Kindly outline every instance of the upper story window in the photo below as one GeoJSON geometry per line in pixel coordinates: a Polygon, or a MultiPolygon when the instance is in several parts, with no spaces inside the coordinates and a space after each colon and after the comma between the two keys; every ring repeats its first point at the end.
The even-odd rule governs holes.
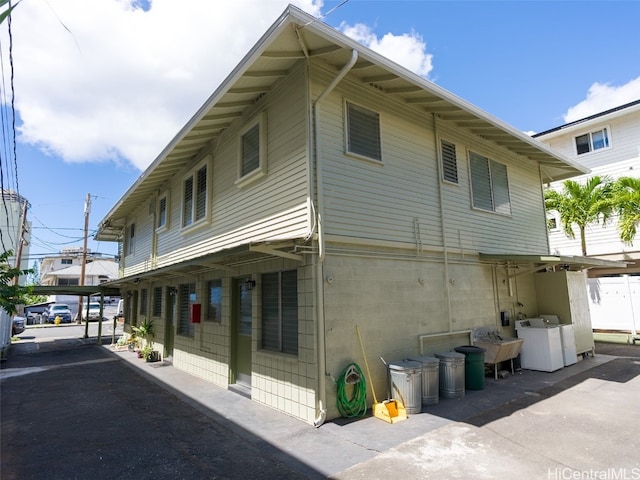
{"type": "Polygon", "coordinates": [[[266,154],[267,150],[266,113],[262,113],[258,118],[248,124],[246,128],[241,131],[239,143],[238,179],[236,184],[241,186],[263,176],[266,172],[266,154]]]}
{"type": "Polygon", "coordinates": [[[456,148],[455,144],[442,140],[441,143],[441,152],[442,170],[443,180],[449,182],[457,184],[458,182],[458,174],[457,165],[456,148]]]}
{"type": "Polygon", "coordinates": [[[202,220],[206,217],[207,209],[207,165],[203,166],[184,179],[182,221],[182,226],[187,227],[197,222],[202,220]]]}
{"type": "Polygon", "coordinates": [[[168,204],[167,195],[163,195],[163,196],[159,198],[157,208],[157,224],[156,228],[159,229],[167,228],[167,212],[168,204]]]}
{"type": "Polygon", "coordinates": [[[552,232],[561,230],[560,229],[560,222],[559,215],[555,212],[547,212],[547,227],[548,231],[552,232]]]}
{"type": "Polygon", "coordinates": [[[124,252],[125,256],[135,253],[135,223],[132,223],[126,227],[126,232],[124,246],[124,252]]]}
{"type": "Polygon", "coordinates": [[[346,101],[346,152],[378,161],[382,161],[380,129],[380,117],[378,113],[346,101]]]}
{"type": "Polygon", "coordinates": [[[470,167],[473,207],[483,210],[491,211],[502,214],[510,215],[511,211],[507,169],[505,165],[470,151],[470,167]]]}
{"type": "Polygon", "coordinates": [[[575,137],[576,151],[578,155],[609,147],[609,134],[607,128],[603,128],[575,137]]]}
{"type": "Polygon", "coordinates": [[[72,265],[72,259],[61,259],[61,264],[64,265],[72,265]]]}

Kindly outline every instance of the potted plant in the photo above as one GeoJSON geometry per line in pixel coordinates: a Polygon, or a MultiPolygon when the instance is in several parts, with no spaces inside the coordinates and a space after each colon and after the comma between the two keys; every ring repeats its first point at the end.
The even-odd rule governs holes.
{"type": "Polygon", "coordinates": [[[139,352],[139,358],[143,358],[147,361],[157,361],[160,353],[153,350],[152,339],[154,331],[153,330],[153,322],[145,318],[139,326],[132,326],[132,330],[137,336],[142,337],[145,341],[145,345],[139,352]]]}

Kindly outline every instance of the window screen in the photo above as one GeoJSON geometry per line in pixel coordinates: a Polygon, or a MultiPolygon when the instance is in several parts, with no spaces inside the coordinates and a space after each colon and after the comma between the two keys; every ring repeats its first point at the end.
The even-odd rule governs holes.
{"type": "Polygon", "coordinates": [[[382,160],[381,154],[380,125],[379,114],[359,106],[347,102],[347,121],[348,139],[347,151],[356,154],[377,160],[382,160]]]}
{"type": "Polygon", "coordinates": [[[242,177],[258,169],[260,165],[260,124],[258,123],[242,136],[242,152],[241,177],[242,177]]]}

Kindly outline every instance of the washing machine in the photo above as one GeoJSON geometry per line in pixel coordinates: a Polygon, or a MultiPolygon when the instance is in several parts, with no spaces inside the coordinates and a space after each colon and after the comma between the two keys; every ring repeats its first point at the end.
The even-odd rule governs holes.
{"type": "Polygon", "coordinates": [[[560,323],[558,315],[540,315],[547,323],[549,325],[557,325],[560,329],[564,365],[567,366],[577,363],[577,350],[574,327],[574,324],[568,324],[560,323]]]}
{"type": "Polygon", "coordinates": [[[577,363],[577,351],[575,338],[574,327],[572,324],[559,324],[558,328],[560,329],[563,354],[564,365],[567,366],[577,363]]]}
{"type": "Polygon", "coordinates": [[[564,361],[562,343],[560,329],[558,325],[551,325],[543,319],[528,319],[516,321],[516,332],[518,337],[524,340],[521,351],[521,367],[525,369],[550,372],[558,370],[565,366],[564,361]]]}

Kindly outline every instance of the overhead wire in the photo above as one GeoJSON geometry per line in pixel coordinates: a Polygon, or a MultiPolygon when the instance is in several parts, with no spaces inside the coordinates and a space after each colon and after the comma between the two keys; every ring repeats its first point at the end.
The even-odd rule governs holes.
{"type": "MultiPolygon", "coordinates": [[[[7,25],[10,77],[10,102],[6,97],[7,93],[4,56],[0,47],[0,64],[2,79],[2,113],[0,117],[3,147],[0,156],[0,192],[7,223],[14,222],[19,237],[22,233],[18,231],[20,222],[17,218],[12,218],[13,209],[9,208],[7,198],[16,199],[22,207],[19,189],[17,159],[17,149],[15,119],[15,99],[13,53],[12,16],[10,12],[7,18],[7,25]],[[7,117],[8,110],[11,114],[11,122],[7,117]],[[13,189],[15,197],[10,194],[13,189]],[[13,155],[13,163],[9,160],[13,155]],[[5,181],[5,168],[7,173],[5,181]]],[[[0,243],[4,251],[8,250],[2,229],[0,229],[0,243]]],[[[11,232],[15,228],[8,228],[7,233],[11,232]]],[[[11,8],[10,1],[7,8],[11,8]]]]}

